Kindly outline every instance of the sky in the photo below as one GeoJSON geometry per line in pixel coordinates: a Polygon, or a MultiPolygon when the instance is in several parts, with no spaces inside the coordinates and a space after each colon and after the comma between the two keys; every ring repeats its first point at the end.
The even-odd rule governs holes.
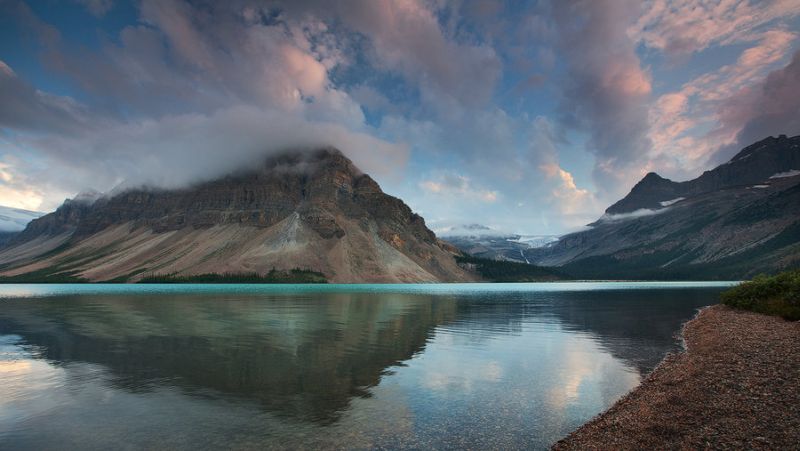
{"type": "Polygon", "coordinates": [[[0,205],[51,212],[66,199],[88,190],[107,192],[119,186],[181,187],[219,176],[288,149],[336,146],[382,185],[383,190],[406,201],[439,234],[459,225],[478,223],[512,234],[562,234],[594,221],[650,170],[677,181],[691,179],[727,160],[741,148],[768,136],[800,134],[800,0],[663,0],[509,1],[379,0],[209,1],[167,0],[42,0],[34,1],[0,0],[0,205]]]}

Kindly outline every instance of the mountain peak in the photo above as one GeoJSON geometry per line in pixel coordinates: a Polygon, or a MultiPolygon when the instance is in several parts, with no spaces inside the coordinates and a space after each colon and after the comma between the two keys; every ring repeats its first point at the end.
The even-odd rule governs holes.
{"type": "Polygon", "coordinates": [[[777,137],[778,138],[770,136],[748,146],[744,148],[733,157],[728,163],[729,164],[734,162],[743,160],[762,150],[769,149],[776,145],[795,144],[800,144],[800,135],[789,138],[786,134],[782,134],[777,137]]]}
{"type": "Polygon", "coordinates": [[[245,272],[267,273],[271,269],[307,268],[324,274],[334,282],[373,282],[469,280],[472,276],[457,265],[450,249],[440,243],[424,221],[401,200],[384,193],[374,180],[362,172],[338,149],[327,147],[314,150],[287,152],[270,156],[262,166],[179,189],[131,189],[88,203],[67,201],[55,212],[34,221],[0,255],[0,263],[43,265],[59,268],[68,260],[71,271],[89,280],[130,279],[153,273],[187,275],[204,273],[245,272]],[[33,243],[46,243],[36,249],[45,261],[36,260],[23,251],[33,243]],[[85,255],[87,259],[69,260],[61,252],[85,255]]]}
{"type": "Polygon", "coordinates": [[[665,180],[665,179],[655,172],[648,172],[645,176],[640,182],[640,183],[648,181],[659,180],[665,180]]]}
{"type": "Polygon", "coordinates": [[[269,156],[265,159],[264,166],[266,170],[306,170],[315,169],[311,166],[323,164],[328,167],[345,167],[357,170],[352,161],[339,150],[337,148],[328,146],[309,150],[291,150],[278,153],[269,156]]]}
{"type": "Polygon", "coordinates": [[[83,191],[79,192],[74,198],[68,200],[68,201],[87,204],[91,204],[102,198],[104,195],[98,191],[93,189],[83,191]]]}
{"type": "Polygon", "coordinates": [[[524,254],[535,264],[561,266],[574,277],[592,279],[704,279],[741,280],[763,272],[769,273],[800,266],[800,233],[800,137],[781,136],[767,138],[746,147],[729,162],[705,172],[693,180],[676,182],[665,179],[654,173],[649,173],[635,185],[629,194],[608,209],[609,216],[594,223],[589,229],[564,236],[554,245],[524,254]]]}
{"type": "Polygon", "coordinates": [[[630,213],[642,209],[659,209],[667,202],[679,198],[691,197],[729,187],[761,183],[774,175],[800,168],[800,136],[789,137],[781,135],[777,137],[768,137],[744,148],[728,162],[705,172],[696,179],[682,182],[677,182],[664,178],[653,172],[649,173],[633,187],[629,194],[606,210],[608,214],[630,213]]]}
{"type": "Polygon", "coordinates": [[[670,185],[676,183],[669,179],[665,178],[661,176],[655,172],[649,172],[633,187],[632,191],[638,190],[645,189],[652,186],[657,186],[670,185]]]}
{"type": "Polygon", "coordinates": [[[649,172],[645,177],[636,184],[627,196],[611,206],[606,210],[606,214],[614,214],[627,213],[642,209],[656,209],[661,206],[660,202],[666,200],[673,199],[680,196],[675,195],[676,188],[679,184],[671,180],[662,177],[654,172],[649,172]]]}

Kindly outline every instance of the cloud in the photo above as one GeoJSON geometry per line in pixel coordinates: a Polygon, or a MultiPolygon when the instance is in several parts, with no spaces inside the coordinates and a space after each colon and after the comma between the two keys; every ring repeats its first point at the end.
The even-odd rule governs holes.
{"type": "Polygon", "coordinates": [[[472,224],[461,224],[442,226],[432,230],[440,237],[496,237],[500,238],[509,237],[515,234],[512,234],[494,227],[474,223],[472,224]]]}
{"type": "Polygon", "coordinates": [[[146,1],[141,2],[139,22],[119,30],[119,39],[101,40],[99,49],[90,49],[65,42],[53,27],[43,22],[24,4],[17,8],[19,17],[40,35],[49,36],[40,40],[43,64],[90,94],[93,106],[107,109],[106,113],[119,116],[144,115],[153,116],[191,111],[208,111],[237,104],[248,104],[294,110],[312,102],[316,108],[342,107],[345,120],[359,121],[362,117],[358,105],[330,83],[330,72],[346,61],[340,56],[342,43],[315,18],[294,22],[265,23],[261,18],[246,19],[248,9],[233,3],[192,4],[180,0],[146,1]]]}
{"type": "MultiPolygon", "coordinates": [[[[400,134],[389,140],[375,137],[381,134],[366,123],[361,104],[393,113],[398,111],[387,98],[366,84],[350,92],[331,80],[331,72],[347,68],[357,41],[366,44],[368,58],[375,69],[398,73],[419,89],[423,103],[433,114],[453,112],[449,123],[462,125],[468,109],[488,102],[500,73],[500,61],[489,46],[454,41],[439,24],[432,4],[417,2],[363,1],[357,9],[350,2],[232,3],[193,4],[179,0],[141,1],[139,23],[121,29],[118,40],[103,40],[99,51],[72,45],[23,3],[15,11],[30,28],[39,30],[43,63],[87,92],[86,103],[38,92],[17,77],[3,77],[4,106],[0,106],[0,119],[7,128],[36,127],[37,135],[14,137],[14,149],[24,149],[38,161],[16,161],[10,171],[34,173],[50,180],[48,189],[58,193],[78,189],[78,174],[99,173],[103,176],[91,178],[96,188],[106,189],[124,179],[129,183],[178,184],[212,176],[252,158],[286,147],[337,144],[368,172],[383,174],[401,169],[408,156],[407,140],[400,134]],[[51,176],[44,166],[73,169],[70,176],[51,176]],[[169,178],[164,168],[180,164],[183,175],[169,178]]],[[[92,2],[86,4],[99,14],[112,3],[92,2]]],[[[483,201],[494,201],[497,194],[489,190],[475,194],[483,201]]]]}
{"type": "Polygon", "coordinates": [[[236,106],[206,115],[197,113],[161,117],[157,120],[148,119],[114,124],[108,128],[77,136],[50,136],[41,143],[40,138],[20,138],[22,146],[39,148],[39,158],[45,161],[45,170],[41,174],[34,166],[19,162],[7,170],[32,174],[73,193],[90,187],[107,190],[121,183],[129,186],[148,185],[169,188],[184,186],[255,164],[267,155],[293,148],[315,148],[330,145],[347,150],[349,156],[365,171],[382,176],[405,164],[408,153],[407,146],[384,142],[365,133],[354,132],[340,125],[332,123],[314,123],[299,115],[288,115],[283,112],[247,106],[236,106]]]}
{"type": "Polygon", "coordinates": [[[490,100],[495,84],[500,76],[501,64],[493,49],[487,45],[455,43],[444,34],[433,11],[427,8],[423,2],[413,1],[394,2],[387,0],[365,0],[355,6],[349,2],[337,2],[347,10],[339,15],[343,21],[370,38],[375,51],[373,57],[388,69],[399,71],[407,78],[416,81],[423,91],[423,98],[433,96],[439,104],[443,95],[456,102],[467,105],[482,105],[490,100]]]}
{"type": "Polygon", "coordinates": [[[719,108],[721,127],[726,133],[735,134],[735,144],[721,148],[715,157],[715,161],[724,161],[728,159],[743,146],[769,136],[800,134],[800,50],[793,55],[789,64],[770,73],[762,82],[743,88],[737,93],[722,102],[719,108]]]}
{"type": "MultiPolygon", "coordinates": [[[[798,36],[780,23],[798,15],[800,7],[796,2],[778,0],[760,3],[747,1],[709,2],[690,0],[653,0],[642,5],[635,2],[559,2],[553,6],[562,53],[568,64],[568,74],[561,86],[563,93],[561,126],[588,132],[587,149],[596,155],[594,175],[598,198],[609,200],[622,195],[632,183],[648,171],[657,170],[678,178],[694,178],[713,161],[721,148],[750,144],[737,138],[741,126],[727,126],[735,121],[725,120],[723,107],[751,87],[757,85],[774,66],[785,59],[798,36]],[[668,56],[699,52],[714,46],[726,46],[748,44],[735,62],[707,71],[683,84],[679,90],[667,90],[653,100],[651,68],[643,67],[636,50],[637,43],[662,52],[668,56]]],[[[753,133],[752,140],[764,138],[753,133]]],[[[781,128],[776,121],[774,130],[781,128]]]]}
{"type": "Polygon", "coordinates": [[[82,107],[76,102],[70,98],[51,95],[36,89],[18,76],[6,63],[0,60],[0,114],[0,127],[29,132],[34,131],[54,131],[60,133],[72,133],[86,126],[82,107]]]}
{"type": "Polygon", "coordinates": [[[668,208],[663,208],[655,210],[642,208],[632,212],[616,214],[610,214],[606,213],[597,221],[601,223],[610,223],[630,220],[660,214],[668,210],[668,208]]]}
{"type": "Polygon", "coordinates": [[[432,194],[449,197],[476,200],[489,203],[497,201],[499,192],[475,187],[470,179],[465,176],[445,173],[433,180],[424,180],[418,185],[425,191],[432,194]]]}
{"type": "Polygon", "coordinates": [[[796,31],[788,20],[797,16],[797,2],[661,0],[570,0],[554,2],[445,2],[437,0],[330,0],[197,2],[185,0],[141,0],[134,9],[122,8],[113,0],[75,0],[99,18],[113,10],[114,20],[84,17],[88,26],[103,26],[95,38],[76,34],[72,23],[57,17],[47,24],[22,0],[3,3],[3,10],[18,29],[24,53],[10,53],[0,69],[0,125],[1,203],[32,199],[27,208],[48,208],[88,186],[104,190],[122,181],[174,186],[216,176],[235,167],[252,164],[279,149],[334,144],[432,222],[451,218],[464,223],[486,217],[505,230],[548,233],[590,221],[648,171],[655,170],[678,178],[694,177],[729,147],[762,133],[792,133],[796,116],[793,69],[778,70],[797,43],[796,31]],[[138,14],[116,29],[110,24],[131,10],[138,14]],[[673,64],[675,54],[692,63],[689,69],[673,64]]]}
{"type": "Polygon", "coordinates": [[[379,128],[381,135],[393,140],[413,143],[420,153],[424,153],[428,158],[446,158],[452,164],[456,164],[469,172],[472,177],[488,181],[502,179],[509,182],[517,182],[524,179],[528,171],[534,168],[527,163],[527,154],[530,150],[526,139],[532,131],[530,121],[510,116],[503,110],[498,108],[472,109],[455,108],[449,115],[435,118],[417,117],[408,117],[398,114],[385,115],[379,128]]]}
{"type": "Polygon", "coordinates": [[[45,195],[33,185],[27,183],[11,171],[11,166],[5,162],[0,162],[0,198],[4,206],[29,210],[34,210],[40,206],[45,195]]]}
{"type": "Polygon", "coordinates": [[[778,29],[767,31],[762,34],[758,44],[744,50],[733,64],[723,66],[717,70],[703,75],[693,80],[684,87],[684,91],[690,95],[695,95],[705,101],[716,101],[726,99],[758,78],[768,66],[785,58],[797,34],[789,31],[778,29]]]}
{"type": "Polygon", "coordinates": [[[562,125],[588,132],[589,138],[585,148],[596,157],[594,176],[598,187],[606,197],[614,198],[624,192],[625,183],[635,168],[640,165],[651,145],[647,132],[648,126],[647,102],[652,89],[649,72],[642,68],[633,42],[625,32],[625,27],[635,18],[639,4],[631,1],[564,1],[553,3],[555,21],[559,36],[558,41],[567,65],[567,71],[562,87],[562,125]]]}
{"type": "Polygon", "coordinates": [[[97,17],[102,17],[112,9],[114,5],[114,0],[73,0],[77,3],[82,5],[92,14],[97,17]]]}
{"type": "Polygon", "coordinates": [[[670,54],[688,54],[701,51],[713,45],[725,45],[754,40],[754,35],[758,35],[761,27],[777,19],[788,19],[800,14],[800,4],[793,0],[741,0],[729,1],[681,0],[652,0],[645,3],[645,11],[637,21],[628,28],[627,32],[633,40],[642,42],[648,47],[664,51],[670,54]]]}
{"type": "Polygon", "coordinates": [[[377,90],[367,85],[359,85],[349,90],[348,94],[362,106],[370,110],[388,113],[400,113],[400,110],[397,105],[393,104],[388,98],[377,90]]]}
{"type": "Polygon", "coordinates": [[[7,64],[0,62],[0,128],[14,131],[4,136],[3,150],[16,158],[5,158],[6,172],[13,175],[14,184],[4,182],[3,202],[10,203],[35,189],[42,205],[25,204],[27,208],[52,208],[67,195],[92,187],[105,191],[120,183],[174,187],[213,177],[246,165],[256,164],[268,154],[287,149],[333,145],[343,150],[364,170],[378,176],[392,174],[404,166],[409,150],[406,144],[381,140],[366,122],[360,105],[331,81],[330,72],[343,63],[337,41],[317,19],[271,24],[245,17],[248,10],[222,4],[199,6],[176,0],[144,1],[141,5],[141,23],[121,29],[119,42],[107,41],[98,53],[85,54],[83,48],[71,46],[22,3],[16,11],[29,27],[47,31],[47,38],[40,41],[44,63],[86,89],[86,102],[41,92],[19,78],[7,64]]]}
{"type": "Polygon", "coordinates": [[[598,205],[594,196],[589,190],[580,188],[576,184],[573,175],[556,164],[547,164],[540,167],[546,178],[554,182],[554,186],[550,191],[549,203],[566,219],[565,222],[572,227],[586,224],[590,219],[594,218],[598,205]]]}
{"type": "Polygon", "coordinates": [[[429,107],[446,111],[450,106],[476,106],[486,104],[491,98],[496,83],[501,75],[502,65],[500,59],[491,46],[472,42],[459,42],[453,39],[440,24],[437,15],[441,9],[436,3],[417,0],[394,1],[390,0],[312,0],[286,3],[269,2],[274,6],[284,9],[288,17],[314,16],[322,20],[334,19],[341,22],[343,26],[367,38],[369,59],[376,68],[400,74],[420,89],[422,100],[428,102],[429,107]]]}
{"type": "Polygon", "coordinates": [[[798,35],[785,30],[777,29],[763,32],[759,41],[742,51],[736,61],[695,78],[684,84],[680,90],[661,95],[650,109],[650,137],[653,143],[650,161],[671,169],[672,176],[683,178],[695,177],[710,162],[719,165],[743,147],[772,134],[791,134],[798,131],[796,116],[797,97],[793,90],[800,86],[792,77],[791,65],[768,76],[769,70],[785,59],[798,35]],[[769,88],[763,85],[772,77],[769,88]],[[755,117],[764,114],[760,120],[755,117]]]}

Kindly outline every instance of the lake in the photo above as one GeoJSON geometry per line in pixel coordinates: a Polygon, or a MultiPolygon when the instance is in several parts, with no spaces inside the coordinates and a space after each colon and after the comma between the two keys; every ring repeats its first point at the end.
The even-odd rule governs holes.
{"type": "Polygon", "coordinates": [[[718,302],[718,294],[730,283],[586,283],[383,285],[0,285],[0,449],[88,449],[441,448],[539,449],[550,445],[611,405],[640,382],[667,353],[681,349],[675,333],[701,307],[718,302]]]}

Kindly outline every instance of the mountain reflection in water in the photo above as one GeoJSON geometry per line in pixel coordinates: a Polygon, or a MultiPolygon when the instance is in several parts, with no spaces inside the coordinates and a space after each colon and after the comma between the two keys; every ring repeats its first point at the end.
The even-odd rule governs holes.
{"type": "Polygon", "coordinates": [[[0,442],[13,448],[108,448],[122,440],[135,447],[421,447],[468,447],[543,448],[609,406],[678,345],[673,336],[698,307],[715,302],[719,288],[674,288],[666,289],[559,291],[461,292],[457,293],[287,292],[98,293],[0,299],[0,442]]]}

